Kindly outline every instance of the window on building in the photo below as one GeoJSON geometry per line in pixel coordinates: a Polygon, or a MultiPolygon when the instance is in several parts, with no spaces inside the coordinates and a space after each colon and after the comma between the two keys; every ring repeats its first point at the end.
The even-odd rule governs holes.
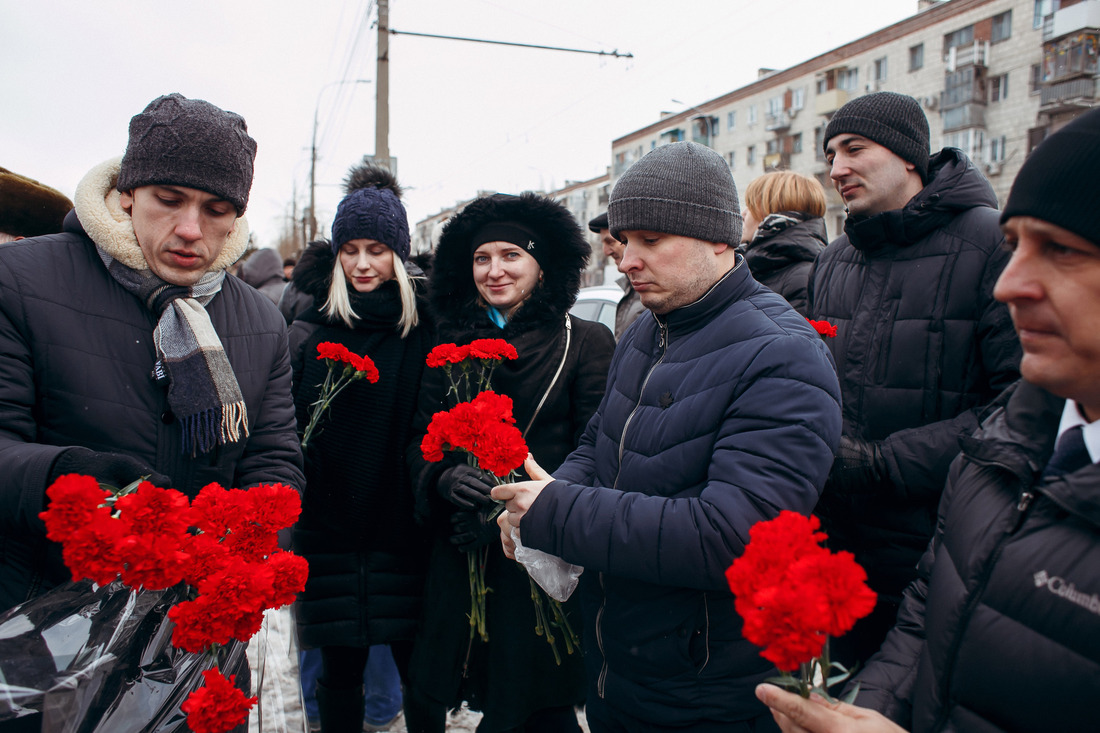
{"type": "Polygon", "coordinates": [[[1041,92],[1042,72],[1042,68],[1041,64],[1034,64],[1030,67],[1029,90],[1029,94],[1035,94],[1041,92]]]}
{"type": "Polygon", "coordinates": [[[791,99],[791,110],[795,111],[803,109],[805,102],[805,87],[802,87],[792,90],[791,99]]]}
{"type": "Polygon", "coordinates": [[[924,47],[922,43],[909,48],[909,71],[912,72],[923,68],[924,62],[924,47]]]}
{"type": "Polygon", "coordinates": [[[780,139],[771,139],[766,142],[766,155],[774,155],[780,152],[780,139]]]}
{"type": "Polygon", "coordinates": [[[974,72],[977,67],[966,67],[958,71],[945,74],[945,85],[941,100],[944,108],[948,109],[974,102],[984,102],[986,98],[986,92],[985,81],[981,73],[974,72]]]}
{"type": "Polygon", "coordinates": [[[1034,0],[1033,21],[1032,26],[1035,30],[1041,27],[1046,16],[1051,14],[1051,0],[1034,0]]]}
{"type": "Polygon", "coordinates": [[[973,160],[980,160],[983,152],[984,142],[984,130],[971,128],[944,134],[944,146],[958,148],[973,160]]]}
{"type": "Polygon", "coordinates": [[[1008,10],[993,17],[990,41],[994,43],[1005,40],[1011,37],[1012,14],[1012,10],[1008,10]]]}
{"type": "Polygon", "coordinates": [[[783,109],[783,94],[769,98],[767,101],[767,115],[774,117],[782,113],[783,109]]]}
{"type": "Polygon", "coordinates": [[[1007,98],[1008,94],[1008,73],[991,78],[989,81],[989,96],[990,102],[998,102],[1007,98]]]}
{"type": "Polygon", "coordinates": [[[945,58],[950,49],[954,47],[966,45],[972,43],[974,39],[974,32],[973,25],[956,30],[951,33],[945,34],[944,38],[943,49],[945,58]]]}
{"type": "Polygon", "coordinates": [[[859,91],[859,68],[838,69],[836,87],[849,92],[855,92],[859,91]]]}
{"type": "Polygon", "coordinates": [[[802,133],[796,133],[790,137],[790,153],[802,153],[802,133]]]}
{"type": "Polygon", "coordinates": [[[755,125],[757,122],[757,109],[756,105],[750,105],[748,109],[748,125],[755,125]]]}
{"type": "Polygon", "coordinates": [[[730,170],[735,170],[736,165],[735,164],[735,153],[732,151],[727,153],[727,159],[730,170]]]}
{"type": "Polygon", "coordinates": [[[1006,157],[1005,145],[1007,139],[1003,136],[991,138],[989,142],[989,157],[988,162],[1003,162],[1006,157]]]}
{"type": "Polygon", "coordinates": [[[1048,136],[1049,128],[1046,126],[1039,127],[1031,128],[1028,131],[1028,155],[1048,136]]]}
{"type": "Polygon", "coordinates": [[[746,163],[751,166],[755,164],[755,146],[750,145],[747,149],[746,154],[746,163]]]}
{"type": "Polygon", "coordinates": [[[660,135],[660,144],[662,145],[684,141],[685,139],[684,129],[678,128],[664,131],[660,135]]]}
{"type": "Polygon", "coordinates": [[[880,87],[886,81],[888,70],[887,57],[884,56],[875,60],[873,63],[873,76],[876,87],[880,87]]]}
{"type": "Polygon", "coordinates": [[[736,111],[729,111],[727,115],[727,130],[732,130],[735,128],[736,120],[736,111]]]}
{"type": "Polygon", "coordinates": [[[826,128],[823,124],[814,129],[814,145],[815,161],[825,161],[824,148],[824,133],[826,128]]]}
{"type": "Polygon", "coordinates": [[[828,77],[820,76],[815,79],[815,88],[816,94],[820,95],[825,93],[830,90],[828,77]]]}

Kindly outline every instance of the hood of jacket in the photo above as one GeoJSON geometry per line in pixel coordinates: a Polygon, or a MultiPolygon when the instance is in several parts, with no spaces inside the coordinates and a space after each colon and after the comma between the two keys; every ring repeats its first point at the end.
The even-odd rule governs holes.
{"type": "MultiPolygon", "coordinates": [[[[779,231],[756,237],[741,250],[753,274],[761,275],[800,262],[813,262],[828,243],[825,221],[822,217],[815,217],[804,221],[792,224],[779,231]]],[[[770,215],[762,224],[767,222],[774,215],[770,215]]]]}
{"type": "Polygon", "coordinates": [[[853,247],[865,252],[872,251],[888,243],[897,246],[906,246],[919,241],[933,231],[943,226],[961,212],[981,206],[997,209],[998,203],[992,186],[962,151],[955,148],[945,148],[931,158],[929,169],[929,183],[902,208],[884,212],[867,217],[849,216],[845,223],[845,231],[853,247]]]}
{"type": "Polygon", "coordinates": [[[274,249],[263,247],[256,250],[241,266],[239,272],[240,279],[257,289],[266,284],[273,282],[281,284],[283,280],[283,270],[282,259],[274,249]]]}
{"type": "MultiPolygon", "coordinates": [[[[117,157],[100,164],[89,171],[77,186],[74,202],[76,214],[83,229],[89,238],[116,260],[134,270],[149,270],[148,266],[135,234],[131,217],[123,208],[120,201],[120,193],[115,186],[118,178],[122,157],[117,157]]],[[[222,250],[208,271],[225,270],[242,256],[247,248],[249,237],[249,229],[245,216],[239,216],[222,250]]]]}
{"type": "Polygon", "coordinates": [[[430,281],[430,303],[442,331],[469,331],[489,320],[473,280],[470,242],[481,227],[493,221],[516,221],[542,234],[551,247],[542,264],[543,281],[509,320],[503,332],[504,338],[552,323],[559,323],[574,303],[580,286],[580,275],[592,250],[574,217],[560,204],[529,192],[517,196],[490,196],[474,201],[449,220],[443,229],[435,252],[430,281]]]}

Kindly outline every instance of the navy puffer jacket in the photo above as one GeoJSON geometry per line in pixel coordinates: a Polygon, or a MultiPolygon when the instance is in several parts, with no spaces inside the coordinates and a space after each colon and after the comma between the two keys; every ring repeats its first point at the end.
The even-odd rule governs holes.
{"type": "Polygon", "coordinates": [[[861,691],[856,703],[879,710],[913,733],[928,731],[1036,732],[1097,730],[1096,694],[1100,687],[1100,474],[1097,463],[1058,478],[1040,477],[1053,449],[1065,401],[1023,381],[997,401],[1001,403],[974,437],[965,438],[944,492],[936,534],[921,563],[919,578],[908,588],[895,628],[858,678],[861,691]]]}
{"type": "Polygon", "coordinates": [[[595,693],[626,714],[662,725],[687,725],[700,720],[739,721],[767,713],[753,695],[754,685],[775,671],[743,636],[723,572],[743,550],[751,526],[786,509],[810,513],[828,474],[840,433],[839,391],[834,367],[820,338],[783,298],[756,282],[739,256],[737,266],[696,302],[661,317],[645,314],[627,330],[612,359],[606,395],[581,441],[522,520],[522,542],[586,567],[580,583],[584,605],[586,662],[595,693]]]}

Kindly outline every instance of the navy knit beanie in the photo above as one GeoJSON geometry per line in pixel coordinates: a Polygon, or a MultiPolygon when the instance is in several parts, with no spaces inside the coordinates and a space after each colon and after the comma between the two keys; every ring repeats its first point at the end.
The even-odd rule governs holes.
{"type": "Polygon", "coordinates": [[[1094,109],[1078,117],[1042,142],[1024,162],[1014,182],[1000,220],[1002,224],[1014,216],[1031,216],[1064,228],[1100,247],[1100,219],[1094,210],[1098,196],[1097,173],[1100,169],[1100,109],[1094,109]]]}
{"type": "Polygon", "coordinates": [[[365,161],[351,169],[345,181],[346,195],[339,205],[332,227],[332,249],[335,254],[345,242],[357,239],[373,239],[390,247],[403,263],[408,261],[411,249],[410,232],[406,210],[400,200],[402,190],[396,179],[388,169],[365,161]]]}
{"type": "Polygon", "coordinates": [[[823,140],[823,149],[827,147],[830,140],[837,135],[848,133],[860,135],[885,147],[903,160],[913,164],[924,182],[927,178],[930,155],[930,133],[928,120],[919,104],[913,97],[892,92],[875,92],[851,100],[836,111],[826,128],[823,140]]]}

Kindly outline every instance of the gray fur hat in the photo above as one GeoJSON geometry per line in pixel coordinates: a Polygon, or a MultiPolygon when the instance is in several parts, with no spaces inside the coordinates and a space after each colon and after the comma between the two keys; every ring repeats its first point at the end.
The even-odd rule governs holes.
{"type": "Polygon", "coordinates": [[[626,171],[617,182],[609,198],[608,215],[611,235],[619,239],[620,232],[628,230],[643,230],[690,237],[709,242],[737,245],[740,241],[743,224],[736,187],[728,166],[722,156],[705,146],[689,142],[679,142],[660,147],[648,153],[626,171]]]}
{"type": "Polygon", "coordinates": [[[203,100],[185,98],[176,92],[156,99],[130,121],[128,146],[123,158],[116,188],[123,192],[147,185],[175,185],[205,191],[231,202],[241,215],[246,209],[253,177],[253,166],[257,148],[255,140],[248,135],[245,121],[241,116],[221,109],[203,100]]]}

